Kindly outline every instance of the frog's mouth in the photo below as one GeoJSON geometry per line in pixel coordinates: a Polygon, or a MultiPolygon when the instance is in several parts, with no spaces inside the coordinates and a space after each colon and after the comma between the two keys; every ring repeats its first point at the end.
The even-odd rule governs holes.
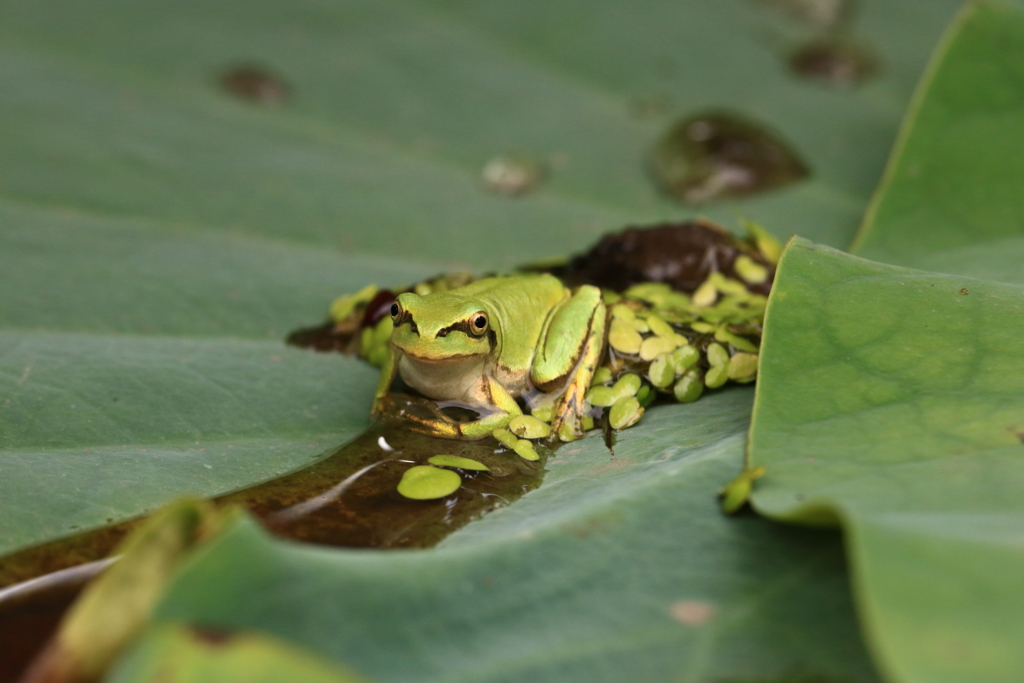
{"type": "Polygon", "coordinates": [[[420,356],[410,352],[395,344],[395,348],[408,358],[419,363],[440,364],[454,362],[464,362],[473,359],[479,358],[481,354],[467,354],[449,355],[442,358],[435,358],[420,356]]]}

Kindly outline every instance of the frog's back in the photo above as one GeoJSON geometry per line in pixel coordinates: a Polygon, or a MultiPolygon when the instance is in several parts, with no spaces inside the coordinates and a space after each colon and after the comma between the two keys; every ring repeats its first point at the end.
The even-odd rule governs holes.
{"type": "Polygon", "coordinates": [[[558,303],[569,296],[569,290],[556,277],[546,274],[523,274],[518,275],[483,278],[451,292],[456,295],[480,302],[487,307],[491,316],[497,320],[501,347],[499,362],[506,367],[528,367],[536,350],[549,314],[558,303]]]}

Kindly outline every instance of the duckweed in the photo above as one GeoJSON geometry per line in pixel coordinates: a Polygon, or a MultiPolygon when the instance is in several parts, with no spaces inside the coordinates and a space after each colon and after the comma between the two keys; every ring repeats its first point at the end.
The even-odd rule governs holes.
{"type": "Polygon", "coordinates": [[[702,283],[694,293],[692,299],[693,305],[702,308],[706,308],[712,306],[716,301],[718,297],[718,289],[710,278],[702,283]]]}
{"type": "Polygon", "coordinates": [[[766,469],[763,465],[752,469],[746,469],[739,475],[728,483],[719,491],[719,495],[722,499],[722,510],[728,514],[736,513],[747,502],[752,491],[753,483],[764,475],[766,469]]]}
{"type": "Polygon", "coordinates": [[[695,368],[688,371],[679,378],[674,387],[673,392],[677,401],[681,403],[687,403],[696,401],[702,395],[704,387],[704,378],[702,374],[698,369],[695,368]]]}
{"type": "Polygon", "coordinates": [[[640,347],[639,354],[641,359],[645,361],[651,361],[659,357],[672,352],[678,347],[678,343],[674,337],[652,336],[644,340],[640,347]]]}
{"type": "Polygon", "coordinates": [[[627,322],[632,322],[636,316],[632,308],[624,304],[616,304],[611,309],[611,314],[613,318],[627,322]]]}
{"type": "Polygon", "coordinates": [[[643,340],[640,333],[629,322],[625,322],[619,318],[613,318],[609,328],[608,339],[609,345],[618,352],[631,355],[636,355],[639,351],[643,340]]]}
{"type": "Polygon", "coordinates": [[[508,430],[519,437],[529,439],[536,439],[545,438],[549,436],[551,432],[551,426],[532,415],[518,415],[510,420],[508,426],[508,430]]]}
{"type": "Polygon", "coordinates": [[[414,466],[405,472],[397,487],[398,493],[407,498],[415,500],[429,500],[441,498],[451,494],[458,490],[461,486],[462,481],[460,475],[450,470],[429,466],[414,466]]]}
{"type": "Polygon", "coordinates": [[[740,352],[733,355],[730,360],[728,367],[728,375],[729,379],[740,382],[747,382],[751,381],[756,377],[758,369],[758,355],[750,353],[740,352]]]}
{"type": "Polygon", "coordinates": [[[706,352],[709,363],[713,367],[727,365],[730,357],[728,351],[721,344],[713,343],[708,345],[706,352]]]}
{"type": "Polygon", "coordinates": [[[772,264],[777,264],[781,255],[782,247],[780,243],[766,230],[760,224],[747,220],[743,220],[742,223],[748,233],[748,237],[754,244],[760,253],[772,264]]]}
{"type": "Polygon", "coordinates": [[[601,386],[591,386],[586,396],[586,400],[592,405],[600,407],[608,407],[612,405],[618,397],[618,394],[613,387],[601,386]]]}
{"type": "Polygon", "coordinates": [[[637,332],[642,333],[646,333],[650,331],[649,326],[645,319],[638,317],[631,321],[631,325],[637,332]]]}
{"type": "Polygon", "coordinates": [[[378,285],[370,284],[354,294],[340,296],[331,304],[329,312],[331,318],[335,323],[340,322],[353,313],[358,305],[367,303],[375,297],[379,290],[378,285]]]}
{"type": "Polygon", "coordinates": [[[694,346],[686,345],[678,348],[671,353],[669,357],[669,361],[676,375],[681,375],[696,364],[700,359],[700,352],[694,346]]]}
{"type": "Polygon", "coordinates": [[[618,399],[610,409],[608,419],[612,428],[617,429],[624,429],[636,423],[645,412],[639,401],[635,396],[625,396],[618,399]]]}
{"type": "Polygon", "coordinates": [[[668,388],[676,378],[676,372],[668,354],[657,357],[651,364],[648,370],[648,377],[653,385],[660,389],[668,388]]]}
{"type": "Polygon", "coordinates": [[[642,385],[642,381],[639,375],[631,373],[627,373],[618,379],[613,388],[618,397],[633,396],[637,393],[642,385]]]}
{"type": "Polygon", "coordinates": [[[652,314],[647,317],[647,322],[651,332],[659,337],[673,339],[678,336],[676,332],[670,325],[655,314],[652,314]]]}
{"type": "Polygon", "coordinates": [[[519,439],[517,437],[507,430],[499,427],[492,432],[492,436],[498,441],[510,449],[514,448],[519,439]]]}
{"type": "Polygon", "coordinates": [[[553,408],[549,407],[539,407],[531,411],[531,414],[539,420],[546,423],[550,423],[553,418],[554,414],[553,408]]]}
{"type": "Polygon", "coordinates": [[[745,281],[752,284],[759,284],[765,282],[768,276],[768,269],[752,260],[751,258],[745,255],[741,255],[734,261],[734,268],[739,276],[745,281]]]}
{"type": "Polygon", "coordinates": [[[656,400],[657,396],[656,392],[650,386],[644,385],[638,392],[636,397],[642,408],[646,409],[650,405],[656,400]]]}
{"type": "Polygon", "coordinates": [[[475,460],[451,455],[442,455],[434,455],[428,459],[428,463],[440,467],[448,467],[466,470],[481,471],[491,471],[486,465],[475,460]]]}
{"type": "Polygon", "coordinates": [[[540,456],[536,451],[532,442],[525,439],[519,439],[512,449],[522,458],[529,461],[534,461],[539,460],[540,456]]]}
{"type": "Polygon", "coordinates": [[[724,343],[728,343],[738,350],[753,353],[757,353],[758,347],[747,339],[733,333],[723,327],[716,330],[714,335],[716,340],[724,343]]]}
{"type": "Polygon", "coordinates": [[[712,389],[721,387],[729,379],[728,374],[728,364],[723,365],[712,365],[705,375],[705,385],[712,389]]]}

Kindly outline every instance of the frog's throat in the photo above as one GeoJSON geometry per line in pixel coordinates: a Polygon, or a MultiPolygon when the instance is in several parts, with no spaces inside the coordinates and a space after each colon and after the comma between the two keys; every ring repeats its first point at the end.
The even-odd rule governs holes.
{"type": "Polygon", "coordinates": [[[430,399],[446,401],[460,401],[472,405],[488,405],[488,397],[484,388],[485,356],[473,355],[450,357],[442,360],[422,359],[401,352],[398,362],[398,371],[404,382],[430,399]]]}

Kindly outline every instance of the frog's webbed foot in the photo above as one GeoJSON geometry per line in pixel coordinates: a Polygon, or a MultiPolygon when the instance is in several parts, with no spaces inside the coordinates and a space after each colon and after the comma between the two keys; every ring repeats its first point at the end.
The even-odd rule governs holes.
{"type": "MultiPolygon", "coordinates": [[[[384,410],[385,415],[391,415],[405,427],[418,433],[442,438],[468,440],[477,440],[487,437],[496,429],[505,427],[512,418],[522,413],[515,400],[496,382],[490,380],[490,393],[495,405],[495,409],[476,420],[462,422],[454,419],[445,413],[435,402],[428,399],[408,397],[397,410],[393,408],[384,410]]],[[[388,395],[384,402],[395,403],[394,395],[388,395]]]]}

